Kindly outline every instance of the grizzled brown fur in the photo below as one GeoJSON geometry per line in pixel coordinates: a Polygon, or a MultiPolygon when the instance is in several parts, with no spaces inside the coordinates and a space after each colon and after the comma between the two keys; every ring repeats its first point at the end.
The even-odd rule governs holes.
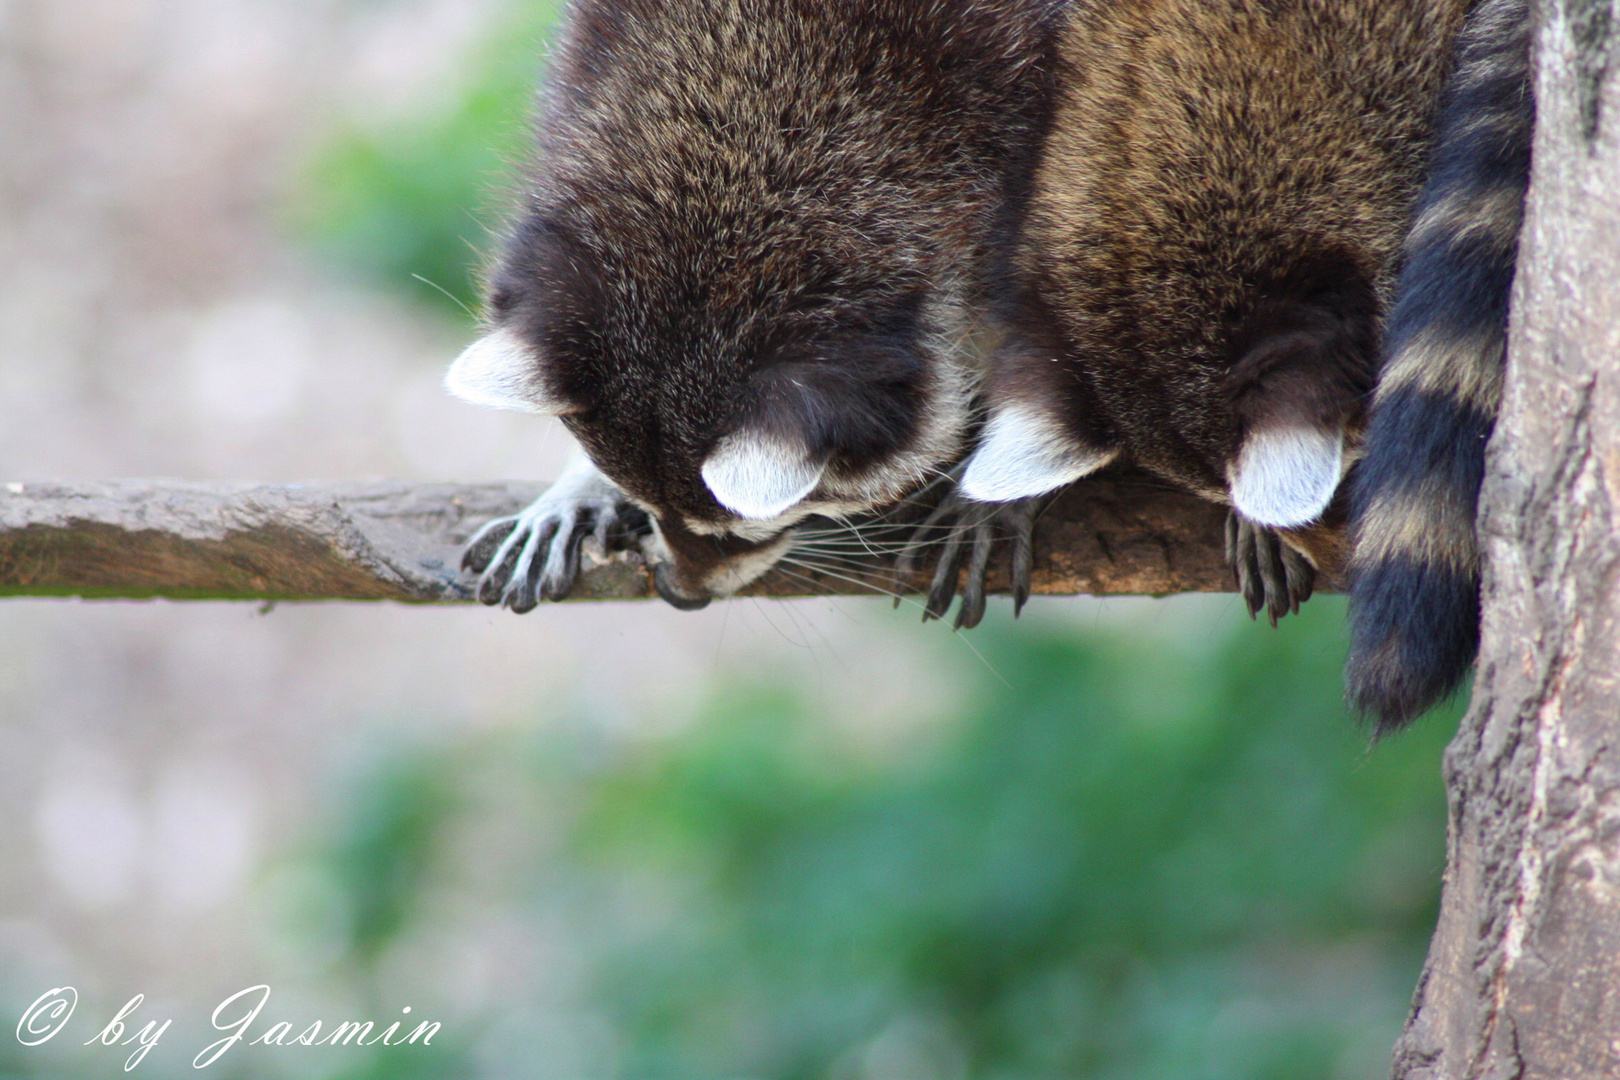
{"type": "Polygon", "coordinates": [[[1230,463],[1245,433],[1259,424],[1301,422],[1356,430],[1376,373],[1379,325],[1414,196],[1424,178],[1434,107],[1466,0],[1076,0],[1063,40],[1059,96],[1015,262],[1023,320],[1035,333],[1004,352],[993,389],[998,400],[1061,399],[1073,436],[1085,445],[1119,449],[1168,479],[1224,502],[1230,463]]]}

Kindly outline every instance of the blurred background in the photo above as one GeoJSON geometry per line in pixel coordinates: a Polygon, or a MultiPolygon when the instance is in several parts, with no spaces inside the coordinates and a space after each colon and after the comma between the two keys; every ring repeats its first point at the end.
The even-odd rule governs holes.
{"type": "MultiPolygon", "coordinates": [[[[1322,596],[1278,630],[1250,623],[1235,596],[1045,600],[961,636],[881,600],[735,601],[686,615],[654,603],[549,607],[533,614],[363,605],[0,602],[0,1078],[122,1076],[129,1049],[86,1044],[137,993],[146,996],[127,1026],[174,1020],[136,1074],[190,1076],[216,1004],[246,986],[273,987],[252,1039],[276,1022],[419,1019],[443,1024],[431,1047],[234,1047],[209,1070],[225,1077],[876,1080],[1382,1077],[1436,914],[1445,822],[1438,762],[1454,713],[1372,748],[1341,706],[1342,602],[1322,596]],[[37,996],[70,984],[81,1004],[60,1038],[26,1049],[12,1028],[37,996]]],[[[567,437],[546,423],[459,406],[438,388],[444,364],[469,337],[479,255],[499,217],[556,6],[544,0],[0,0],[0,479],[171,477],[245,480],[549,478],[568,457],[567,437]]]]}

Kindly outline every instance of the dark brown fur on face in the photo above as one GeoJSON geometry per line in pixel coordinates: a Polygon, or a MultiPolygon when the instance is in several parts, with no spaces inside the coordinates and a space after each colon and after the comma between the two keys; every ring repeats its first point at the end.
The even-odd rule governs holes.
{"type": "Polygon", "coordinates": [[[1058,100],[1014,262],[1019,291],[1013,303],[1031,323],[1049,323],[1046,341],[1008,350],[998,361],[991,392],[997,406],[1023,401],[1055,402],[1076,444],[1125,454],[1168,479],[1213,499],[1228,501],[1232,465],[1246,434],[1289,425],[1346,431],[1353,444],[1376,373],[1379,326],[1412,205],[1426,166],[1434,106],[1467,0],[1077,0],[1063,39],[1058,100]]]}
{"type": "Polygon", "coordinates": [[[816,501],[863,507],[893,501],[959,451],[970,382],[950,352],[981,318],[982,268],[1015,189],[1026,175],[1042,118],[1057,5],[1047,0],[862,0],[589,0],[574,5],[552,63],[527,201],[491,281],[491,318],[533,345],[545,387],[565,406],[565,421],[603,472],[658,514],[724,530],[733,516],[711,495],[698,470],[721,438],[743,427],[786,439],[828,468],[816,501]]]}

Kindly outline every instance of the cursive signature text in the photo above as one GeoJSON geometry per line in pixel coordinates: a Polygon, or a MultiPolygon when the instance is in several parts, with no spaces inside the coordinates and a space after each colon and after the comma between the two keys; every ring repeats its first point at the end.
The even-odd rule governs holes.
{"type": "MultiPolygon", "coordinates": [[[[301,1029],[284,1019],[258,1028],[259,1020],[272,995],[270,986],[262,984],[243,989],[223,1000],[211,1013],[210,1024],[225,1036],[203,1048],[191,1062],[196,1069],[208,1068],[239,1044],[254,1046],[374,1046],[429,1045],[442,1028],[439,1022],[419,1021],[411,1028],[411,1006],[403,1007],[400,1018],[386,1025],[372,1021],[310,1022],[301,1029]]],[[[135,1015],[145,1002],[145,994],[136,994],[85,1045],[131,1048],[123,1071],[133,1071],[169,1029],[173,1020],[148,1020],[139,1026],[135,1015]]],[[[75,987],[52,988],[35,1000],[19,1021],[15,1036],[24,1047],[37,1047],[51,1041],[69,1025],[80,1000],[75,987]]]]}

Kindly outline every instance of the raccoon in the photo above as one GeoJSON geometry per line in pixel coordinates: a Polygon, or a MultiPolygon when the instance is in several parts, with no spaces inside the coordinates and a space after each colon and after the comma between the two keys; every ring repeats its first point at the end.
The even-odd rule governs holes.
{"type": "Polygon", "coordinates": [[[1349,700],[1384,729],[1400,726],[1458,689],[1473,661],[1479,642],[1479,570],[1474,523],[1486,448],[1497,412],[1505,357],[1508,309],[1530,169],[1535,109],[1530,62],[1532,28],[1528,0],[1481,0],[1459,37],[1455,71],[1445,93],[1432,165],[1405,245],[1404,264],[1386,334],[1388,359],[1372,406],[1363,458],[1352,480],[1351,645],[1346,674],[1349,700]]]}
{"type": "Polygon", "coordinates": [[[488,279],[486,334],[453,363],[446,384],[469,402],[558,415],[588,454],[524,514],[492,523],[469,543],[465,565],[482,575],[479,598],[523,611],[566,594],[576,577],[582,540],[644,545],[653,560],[656,591],[676,607],[697,608],[754,580],[786,552],[797,526],[813,515],[842,517],[894,504],[962,455],[973,422],[972,399],[989,351],[1005,332],[991,304],[993,252],[1006,243],[1049,113],[1055,42],[1065,4],[1051,0],[575,0],[553,50],[523,202],[488,279]]]}
{"type": "Polygon", "coordinates": [[[983,390],[990,416],[960,485],[967,498],[1002,503],[1048,493],[1123,457],[1184,489],[1232,507],[1228,549],[1251,613],[1265,607],[1273,620],[1309,596],[1318,570],[1338,571],[1345,555],[1340,481],[1355,459],[1378,367],[1381,325],[1415,196],[1423,182],[1437,101],[1468,0],[1076,0],[1061,38],[1057,98],[1020,232],[1011,248],[1004,320],[1015,329],[994,355],[983,390]]]}

